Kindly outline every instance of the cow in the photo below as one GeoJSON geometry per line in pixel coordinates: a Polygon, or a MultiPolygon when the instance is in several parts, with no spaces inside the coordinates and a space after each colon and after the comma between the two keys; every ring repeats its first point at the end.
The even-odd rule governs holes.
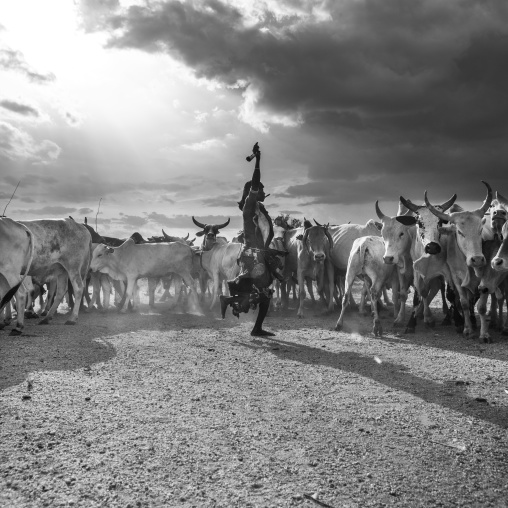
{"type": "MultiPolygon", "coordinates": [[[[303,239],[304,227],[300,227],[288,230],[284,234],[284,251],[288,253],[284,261],[283,272],[283,282],[281,282],[281,291],[282,295],[281,300],[282,308],[287,310],[289,302],[289,290],[294,280],[294,274],[297,274],[298,270],[298,250],[301,240],[297,239],[300,237],[303,239]]],[[[313,306],[315,303],[315,299],[312,284],[312,279],[305,277],[305,283],[313,306]]],[[[305,220],[304,223],[309,227],[311,227],[311,223],[305,220]]],[[[302,291],[301,286],[298,291],[302,291]]]]}
{"type": "MultiPolygon", "coordinates": [[[[346,275],[349,258],[353,243],[355,239],[365,236],[380,236],[381,232],[382,224],[371,219],[365,225],[346,223],[348,224],[329,226],[329,232],[333,241],[333,250],[331,254],[331,258],[335,268],[335,276],[339,286],[341,294],[344,295],[344,276],[346,275]]],[[[349,301],[349,309],[357,306],[351,294],[349,301]]],[[[385,294],[385,301],[388,305],[388,300],[385,294]]]]}
{"type": "Polygon", "coordinates": [[[414,217],[408,216],[401,216],[391,217],[387,216],[381,211],[378,200],[375,204],[376,213],[382,224],[381,234],[385,245],[385,250],[383,256],[384,263],[397,267],[399,294],[393,297],[398,297],[396,307],[398,312],[393,324],[395,327],[403,324],[405,320],[405,306],[407,299],[409,288],[413,282],[413,269],[410,251],[412,240],[415,232],[414,221],[414,217]],[[409,220],[407,222],[403,221],[405,217],[409,220]]]}
{"type": "MultiPolygon", "coordinates": [[[[407,233],[411,236],[410,254],[413,264],[415,295],[415,307],[406,329],[406,333],[414,333],[418,315],[422,306],[425,326],[435,327],[435,320],[430,309],[431,301],[444,284],[444,280],[452,282],[445,256],[441,246],[439,229],[442,223],[425,205],[417,205],[400,195],[400,202],[406,209],[411,211],[414,215],[401,215],[396,217],[397,221],[407,226],[416,225],[416,230],[409,229],[407,233]]],[[[448,210],[459,211],[462,209],[454,204],[457,198],[455,193],[451,198],[436,208],[444,212],[448,210]]],[[[443,297],[444,305],[447,304],[443,297]]]]}
{"type": "MultiPolygon", "coordinates": [[[[85,227],[77,223],[72,219],[48,219],[25,221],[16,221],[6,218],[1,218],[2,227],[0,235],[2,239],[2,267],[0,271],[6,279],[7,283],[11,289],[4,295],[0,308],[11,298],[19,284],[19,276],[27,266],[29,258],[33,258],[30,267],[26,268],[25,275],[31,275],[35,281],[42,283],[56,280],[57,287],[55,300],[47,315],[39,324],[48,324],[54,315],[67,289],[67,281],[70,280],[77,301],[81,301],[84,287],[84,282],[90,263],[92,243],[90,235],[85,227]]],[[[17,325],[11,332],[12,335],[20,335],[24,324],[24,312],[18,312],[17,325]]],[[[65,324],[73,325],[77,322],[79,311],[79,305],[75,305],[65,324]]]]}
{"type": "Polygon", "coordinates": [[[319,293],[328,304],[328,312],[333,312],[334,276],[334,267],[331,260],[331,252],[333,248],[333,241],[328,229],[328,225],[323,226],[321,225],[312,226],[308,225],[304,230],[302,235],[297,236],[298,241],[297,250],[297,275],[299,287],[299,307],[296,315],[300,318],[304,318],[304,302],[305,298],[304,279],[316,280],[319,293]]]}
{"type": "Polygon", "coordinates": [[[463,311],[465,324],[463,334],[466,339],[472,337],[473,332],[471,319],[468,311],[471,299],[467,292],[468,288],[472,297],[475,294],[479,284],[481,274],[478,272],[486,265],[486,260],[482,250],[482,231],[483,227],[482,220],[492,201],[492,190],[488,182],[482,181],[487,189],[487,195],[481,207],[473,211],[461,211],[448,214],[439,210],[429,202],[426,190],[424,196],[425,202],[429,210],[440,219],[450,224],[450,233],[445,236],[446,261],[450,270],[451,277],[455,289],[458,293],[463,311]]]}
{"type": "Polygon", "coordinates": [[[131,237],[118,247],[110,247],[104,244],[99,245],[92,254],[91,270],[109,274],[112,279],[125,281],[127,285],[125,292],[126,298],[120,309],[120,313],[126,313],[127,302],[132,298],[137,279],[147,277],[161,277],[172,273],[176,273],[181,276],[190,289],[192,301],[191,314],[202,315],[199,304],[196,290],[191,276],[192,266],[192,251],[190,247],[179,242],[167,243],[156,243],[136,244],[131,237]]]}
{"type": "MultiPolygon", "coordinates": [[[[478,270],[480,274],[480,282],[478,287],[480,295],[477,305],[477,309],[480,316],[480,339],[487,343],[491,343],[492,339],[487,328],[496,329],[498,316],[497,307],[498,303],[500,306],[499,311],[500,317],[502,314],[502,307],[504,299],[508,289],[508,271],[497,271],[492,267],[491,262],[498,252],[501,245],[501,240],[498,235],[492,240],[487,240],[483,242],[482,251],[486,259],[486,265],[482,268],[478,270]],[[489,327],[487,324],[487,299],[490,294],[493,300],[490,316],[491,318],[489,327]]],[[[504,334],[508,331],[506,326],[502,327],[504,334]]]]}
{"type": "Polygon", "coordinates": [[[366,283],[370,292],[371,300],[371,307],[373,314],[373,332],[375,336],[382,336],[383,331],[378,310],[378,304],[382,291],[383,286],[391,281],[397,290],[398,277],[396,276],[395,265],[384,263],[383,258],[385,250],[385,245],[382,238],[378,236],[364,236],[354,240],[351,248],[346,271],[344,296],[343,296],[341,312],[334,329],[338,331],[342,330],[344,323],[345,314],[349,306],[354,280],[358,277],[362,278],[366,283]]]}
{"type": "Polygon", "coordinates": [[[196,236],[203,236],[201,249],[194,251],[195,261],[195,271],[202,272],[199,276],[203,295],[206,281],[205,275],[209,277],[212,281],[212,300],[209,308],[212,310],[218,300],[218,296],[221,289],[221,283],[225,280],[233,280],[239,273],[240,269],[237,263],[242,247],[242,243],[228,243],[226,239],[218,236],[219,231],[230,223],[230,218],[224,224],[205,224],[201,223],[192,217],[194,224],[202,229],[196,233],[196,236]]]}

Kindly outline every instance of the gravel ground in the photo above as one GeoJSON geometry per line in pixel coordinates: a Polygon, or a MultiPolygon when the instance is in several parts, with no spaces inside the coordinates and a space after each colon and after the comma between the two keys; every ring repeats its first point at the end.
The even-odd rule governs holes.
{"type": "Polygon", "coordinates": [[[65,326],[61,314],[47,327],[28,321],[23,337],[8,337],[8,330],[0,331],[0,506],[167,507],[239,507],[492,506],[508,507],[508,340],[494,333],[494,345],[464,339],[451,328],[423,329],[410,336],[391,330],[391,315],[383,313],[384,337],[373,338],[370,317],[351,313],[346,320],[347,333],[330,331],[339,315],[323,316],[308,308],[304,319],[297,320],[295,310],[272,314],[264,323],[277,334],[272,340],[250,338],[253,312],[237,321],[230,313],[223,322],[216,313],[201,317],[169,312],[167,303],[159,303],[153,313],[143,301],[138,314],[81,314],[77,327],[65,326]]]}

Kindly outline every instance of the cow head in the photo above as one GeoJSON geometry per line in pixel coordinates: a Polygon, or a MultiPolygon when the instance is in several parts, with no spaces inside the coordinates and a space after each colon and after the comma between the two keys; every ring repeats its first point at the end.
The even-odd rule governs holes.
{"type": "Polygon", "coordinates": [[[496,192],[496,198],[492,202],[490,209],[490,223],[493,233],[499,237],[497,238],[502,238],[502,230],[503,226],[506,222],[508,217],[508,200],[502,196],[499,192],[496,192]]]}
{"type": "Polygon", "coordinates": [[[403,259],[403,255],[409,251],[411,244],[411,238],[409,228],[416,223],[416,218],[411,215],[404,215],[393,217],[386,216],[380,209],[377,200],[375,206],[376,212],[383,225],[381,230],[381,234],[385,245],[385,252],[382,260],[387,264],[399,264],[399,261],[403,259]]]}
{"type": "Polygon", "coordinates": [[[209,250],[215,245],[217,236],[219,230],[227,226],[230,222],[229,218],[225,223],[217,225],[213,225],[203,224],[199,222],[192,215],[192,219],[195,225],[202,229],[202,231],[197,232],[195,236],[203,236],[202,249],[205,250],[209,250]]]}
{"type": "Polygon", "coordinates": [[[109,258],[115,253],[115,249],[104,244],[99,244],[93,252],[92,258],[90,266],[91,270],[95,272],[97,271],[101,271],[107,266],[109,262],[109,258]]]}
{"type": "Polygon", "coordinates": [[[315,221],[316,226],[308,225],[310,222],[306,220],[306,226],[301,240],[303,248],[306,249],[312,259],[316,262],[320,263],[325,261],[327,257],[330,257],[330,252],[333,247],[333,240],[328,230],[329,226],[328,224],[322,225],[315,221]]]}
{"type": "MultiPolygon", "coordinates": [[[[439,228],[443,222],[429,210],[426,205],[417,205],[406,199],[400,195],[400,203],[414,214],[416,220],[417,232],[417,236],[424,250],[425,254],[435,255],[441,253],[441,246],[439,241],[440,235],[439,228]]],[[[455,203],[457,196],[455,193],[449,200],[440,205],[434,207],[444,213],[448,209],[455,203]]],[[[406,215],[401,217],[395,217],[402,224],[409,219],[406,215]]]]}
{"type": "Polygon", "coordinates": [[[427,191],[425,191],[425,202],[429,210],[440,219],[448,222],[452,225],[459,248],[466,258],[467,265],[475,269],[483,267],[486,262],[485,258],[482,252],[482,240],[481,236],[482,230],[482,219],[492,202],[492,190],[488,182],[482,181],[487,188],[487,195],[481,207],[473,211],[468,211],[454,212],[450,214],[440,211],[430,203],[427,197],[427,191]]]}
{"type": "Polygon", "coordinates": [[[491,265],[494,270],[499,271],[508,271],[508,222],[505,222],[502,228],[501,236],[502,240],[501,246],[500,246],[498,251],[492,260],[491,265]]]}

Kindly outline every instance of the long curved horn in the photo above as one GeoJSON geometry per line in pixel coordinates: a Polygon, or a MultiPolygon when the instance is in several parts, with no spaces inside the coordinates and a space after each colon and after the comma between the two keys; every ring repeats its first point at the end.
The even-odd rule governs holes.
{"type": "Polygon", "coordinates": [[[162,229],[163,236],[166,240],[170,241],[174,241],[172,239],[172,237],[171,237],[165,233],[166,232],[162,229]]]}
{"type": "Polygon", "coordinates": [[[490,186],[487,182],[482,180],[482,182],[487,188],[487,195],[481,207],[477,210],[474,211],[477,212],[483,217],[487,211],[489,209],[492,202],[492,190],[490,186]]]}
{"type": "Polygon", "coordinates": [[[440,206],[444,212],[445,211],[448,210],[454,203],[457,198],[457,194],[454,194],[450,199],[441,205],[440,206]]]}
{"type": "Polygon", "coordinates": [[[306,246],[306,242],[309,232],[309,228],[305,229],[303,234],[302,243],[305,248],[307,248],[306,246]]]}
{"type": "Polygon", "coordinates": [[[225,223],[218,225],[215,226],[216,230],[217,228],[218,230],[223,228],[230,224],[230,218],[228,218],[228,219],[225,223]]]}
{"type": "Polygon", "coordinates": [[[386,219],[387,216],[382,213],[379,207],[378,200],[377,200],[375,204],[375,209],[379,219],[382,221],[385,219],[386,219]]]}
{"type": "Polygon", "coordinates": [[[192,217],[192,221],[193,219],[194,224],[200,228],[205,229],[206,227],[207,226],[197,221],[194,217],[193,215],[192,217]]]}
{"type": "Polygon", "coordinates": [[[317,222],[315,219],[313,219],[316,225],[321,227],[322,226],[319,222],[318,224],[318,220],[317,222]]]}
{"type": "Polygon", "coordinates": [[[182,239],[186,241],[187,241],[189,237],[189,232],[185,238],[182,239]]]}
{"type": "Polygon", "coordinates": [[[329,230],[328,226],[329,226],[328,224],[325,228],[325,233],[329,241],[330,247],[330,251],[334,250],[333,249],[333,245],[334,245],[333,239],[330,233],[329,234],[329,230]]]}
{"type": "Polygon", "coordinates": [[[433,214],[439,218],[444,221],[451,222],[453,222],[452,217],[449,215],[436,209],[429,201],[427,195],[427,191],[425,191],[424,196],[425,203],[427,207],[433,214]]]}
{"type": "Polygon", "coordinates": [[[400,196],[399,199],[402,204],[409,210],[417,214],[420,207],[417,205],[416,205],[410,201],[405,199],[403,196],[400,196]]]}
{"type": "Polygon", "coordinates": [[[504,207],[508,207],[508,200],[504,197],[497,191],[496,192],[496,198],[500,204],[504,207]]]}

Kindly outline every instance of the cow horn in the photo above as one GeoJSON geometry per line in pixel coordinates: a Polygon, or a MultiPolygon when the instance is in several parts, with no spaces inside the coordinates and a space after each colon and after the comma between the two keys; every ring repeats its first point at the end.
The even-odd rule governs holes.
{"type": "Polygon", "coordinates": [[[427,195],[427,191],[425,191],[424,196],[425,203],[428,209],[436,216],[442,220],[448,222],[453,222],[451,216],[447,214],[436,209],[429,201],[427,195]]]}
{"type": "Polygon", "coordinates": [[[482,205],[476,212],[479,212],[481,215],[482,218],[490,207],[492,202],[492,190],[490,186],[487,182],[482,180],[482,182],[487,188],[487,195],[482,205]]]}
{"type": "Polygon", "coordinates": [[[313,219],[316,225],[319,226],[323,226],[321,224],[314,219],[313,219]]]}
{"type": "Polygon", "coordinates": [[[497,191],[496,192],[496,198],[500,204],[504,207],[508,207],[508,200],[504,197],[497,191]]]}
{"type": "Polygon", "coordinates": [[[193,215],[192,217],[192,221],[193,219],[194,224],[200,228],[205,229],[206,227],[207,226],[197,221],[194,217],[193,215]]]}
{"type": "Polygon", "coordinates": [[[189,237],[189,232],[185,238],[182,238],[186,241],[187,241],[189,237]]]}
{"type": "Polygon", "coordinates": [[[407,208],[409,210],[417,214],[420,207],[417,205],[416,205],[410,201],[405,199],[403,196],[400,196],[399,199],[403,206],[407,208]]]}
{"type": "Polygon", "coordinates": [[[379,207],[378,200],[377,200],[375,204],[375,209],[379,219],[382,221],[385,219],[386,219],[387,216],[382,213],[379,207]]]}
{"type": "Polygon", "coordinates": [[[164,230],[162,228],[162,231],[164,239],[169,240],[167,241],[172,241],[170,236],[166,234],[164,230]]]}
{"type": "Polygon", "coordinates": [[[228,218],[228,219],[225,223],[218,225],[214,226],[218,229],[221,229],[227,226],[230,222],[230,218],[228,218]]]}
{"type": "Polygon", "coordinates": [[[307,248],[306,245],[306,241],[308,237],[309,232],[309,228],[306,228],[304,231],[302,239],[302,243],[305,248],[307,248]]]}
{"type": "Polygon", "coordinates": [[[333,245],[334,245],[333,239],[329,231],[329,227],[328,229],[329,223],[325,228],[325,233],[329,241],[330,245],[330,251],[334,250],[333,249],[333,245]]]}
{"type": "Polygon", "coordinates": [[[441,205],[442,210],[445,211],[449,209],[454,203],[457,198],[457,194],[454,194],[450,199],[441,205]]]}

